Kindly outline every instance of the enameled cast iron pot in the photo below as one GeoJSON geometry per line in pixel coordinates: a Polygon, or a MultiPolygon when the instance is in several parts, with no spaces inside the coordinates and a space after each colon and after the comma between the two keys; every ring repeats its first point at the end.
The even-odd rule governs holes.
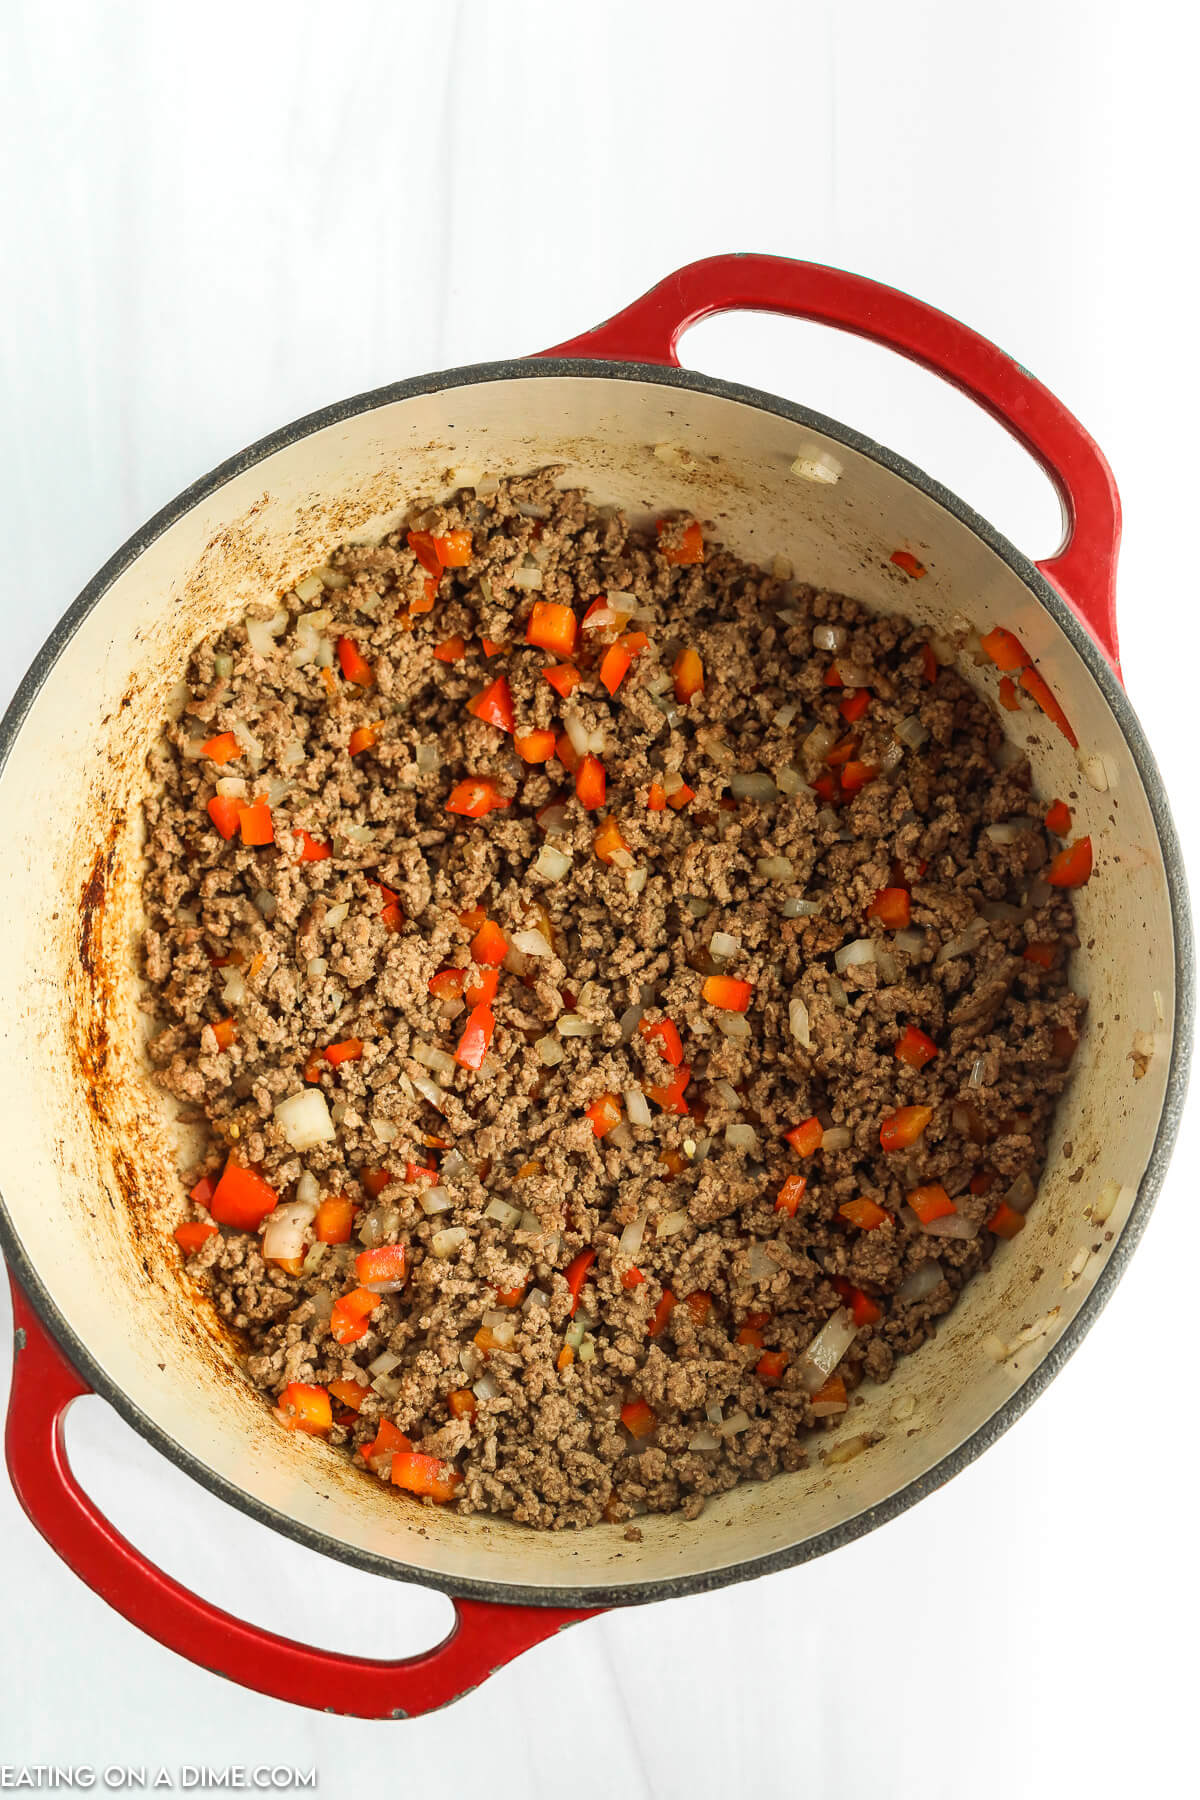
{"type": "MultiPolygon", "coordinates": [[[[163,1644],[256,1690],[323,1709],[372,1717],[413,1715],[449,1701],[526,1647],[599,1608],[697,1592],[805,1561],[889,1519],[963,1468],[1019,1416],[1083,1338],[1135,1247],[1163,1174],[1183,1099],[1191,1008],[1191,954],[1183,872],[1158,772],[1119,681],[1114,612],[1119,503],[1104,457],[1071,415],[1022,368],[960,323],[902,294],[840,271],[762,256],[723,256],[682,269],[602,327],[541,357],[423,376],[329,407],[241,453],[176,499],[118,552],[76,601],[28,673],[2,725],[0,908],[0,1236],[10,1267],[18,1332],[6,1452],[15,1489],[37,1528],[89,1585],[163,1644]],[[929,1345],[865,1398],[836,1437],[880,1433],[869,1450],[711,1500],[699,1521],[650,1516],[637,1546],[617,1526],[548,1534],[419,1507],[359,1473],[324,1443],[279,1430],[188,1282],[170,1234],[182,1199],[167,1109],[144,1077],[135,970],[140,798],[147,754],[192,642],[287,587],[347,537],[380,535],[416,497],[553,461],[596,497],[641,515],[686,508],[744,558],[786,555],[803,577],[950,633],[954,621],[1013,629],[1068,713],[1080,753],[1039,712],[1002,715],[1031,753],[1039,793],[1072,797],[1077,831],[1091,833],[1097,870],[1077,899],[1083,928],[1071,980],[1090,997],[1087,1025],[1028,1228],[996,1257],[929,1345]],[[457,1600],[456,1630],[431,1653],[390,1664],[309,1649],[228,1617],[163,1575],[110,1526],[74,1481],[63,1452],[62,1417],[72,1398],[98,1392],[156,1447],[218,1495],[300,1542],[369,1571],[442,1589],[457,1600]],[[675,344],[689,323],[733,307],[819,320],[885,344],[956,384],[1005,424],[1045,466],[1064,500],[1066,540],[1058,556],[1036,566],[939,484],[851,429],[784,400],[680,369],[675,344]],[[790,470],[803,454],[836,480],[807,481],[790,470]],[[889,558],[908,549],[929,571],[912,580],[889,558]],[[651,453],[665,442],[690,453],[669,463],[651,453]]],[[[994,694],[994,670],[962,671],[994,694]]]]}

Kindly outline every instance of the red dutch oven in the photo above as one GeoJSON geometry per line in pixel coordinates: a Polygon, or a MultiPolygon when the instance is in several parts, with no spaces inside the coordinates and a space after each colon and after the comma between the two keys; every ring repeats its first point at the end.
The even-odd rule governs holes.
{"type": "MultiPolygon", "coordinates": [[[[253,1689],[324,1710],[369,1717],[414,1716],[456,1698],[525,1648],[599,1609],[701,1591],[803,1562],[887,1521],[964,1467],[1024,1411],[1082,1339],[1137,1243],[1165,1167],[1183,1101],[1193,972],[1183,873],[1160,778],[1119,679],[1114,594],[1120,510],[1109,467],[1083,428],[1031,374],[965,326],[911,297],[834,268],[732,254],[684,267],[606,324],[539,357],[424,376],[331,406],[255,445],[191,487],[132,538],[88,585],[35,660],[0,728],[0,917],[0,1238],[11,1270],[17,1334],[6,1452],[14,1488],[37,1529],[91,1588],[164,1645],[253,1689]],[[1037,709],[1002,715],[1032,762],[1039,793],[1070,796],[1078,832],[1092,836],[1096,873],[1077,895],[1082,929],[1070,976],[1091,1006],[1029,1226],[971,1286],[932,1344],[900,1365],[798,1471],[712,1499],[700,1519],[647,1516],[637,1545],[617,1525],[553,1534],[419,1506],[364,1476],[325,1443],[278,1430],[207,1306],[198,1304],[170,1236],[182,1204],[176,1123],[146,1075],[135,960],[144,764],[192,642],[290,585],[342,541],[388,530],[415,497],[546,463],[638,517],[682,507],[748,559],[785,555],[805,579],[913,617],[944,637],[1008,626],[1070,722],[1069,736],[1037,709]],[[159,1571],[111,1526],[74,1480],[63,1449],[63,1413],[88,1390],[102,1395],[154,1445],[216,1494],[297,1541],[385,1577],[428,1584],[455,1597],[456,1628],[428,1654],[388,1663],[311,1649],[225,1615],[159,1571]],[[1065,504],[1066,540],[1056,556],[1035,566],[953,494],[853,429],[771,395],[682,370],[675,348],[690,323],[733,307],[820,321],[885,345],[955,384],[1010,429],[1049,472],[1065,504]]],[[[994,695],[996,671],[965,662],[963,675],[994,695]]]]}

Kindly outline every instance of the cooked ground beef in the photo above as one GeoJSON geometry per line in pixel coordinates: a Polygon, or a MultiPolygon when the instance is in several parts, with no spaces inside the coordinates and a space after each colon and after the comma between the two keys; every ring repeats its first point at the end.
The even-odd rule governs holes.
{"type": "MultiPolygon", "coordinates": [[[[880,616],[709,546],[678,520],[658,536],[561,489],[550,470],[431,506],[381,544],[345,547],[253,629],[238,627],[198,645],[187,670],[190,698],[152,755],[144,966],[162,1028],[152,1039],[158,1081],[210,1130],[189,1244],[227,1160],[294,1204],[287,1260],[266,1262],[257,1229],[219,1228],[192,1251],[192,1263],[266,1393],[386,1478],[402,1432],[414,1453],[453,1465],[454,1505],[545,1528],[702,1508],[705,1496],[804,1463],[813,1430],[837,1424],[846,1393],[887,1377],[990,1258],[997,1236],[986,1227],[1004,1194],[1021,1204],[1040,1174],[1048,1130],[1085,1003],[1067,990],[1062,966],[1076,935],[1071,897],[1041,876],[1051,847],[1025,760],[1015,760],[989,707],[901,616],[880,616]],[[525,642],[535,602],[572,607],[582,679],[565,699],[546,677],[547,651],[525,642]],[[407,1246],[405,1279],[356,1325],[336,1303],[357,1291],[365,1249],[407,1246]],[[329,1134],[302,1154],[274,1114],[293,1095],[325,1096],[329,1134]],[[827,1322],[861,1322],[827,1387],[805,1351],[827,1322]],[[484,917],[509,943],[490,1007],[473,992],[484,917]],[[933,1109],[908,1148],[885,1151],[880,1124],[902,1106],[933,1109]],[[924,1230],[906,1198],[934,1186],[954,1203],[948,1226],[924,1230]],[[478,818],[447,809],[467,779],[493,784],[498,808],[478,818]],[[599,667],[619,632],[633,655],[610,697],[599,667]],[[355,1208],[347,1242],[313,1206],[343,1195],[355,1208]],[[424,534],[465,533],[441,577],[424,534]],[[803,1157],[783,1135],[814,1118],[824,1146],[803,1157]],[[602,808],[577,798],[594,755],[607,784],[602,808]],[[895,1053],[907,1028],[926,1034],[937,1054],[895,1053]],[[873,1201],[887,1216],[870,1229],[839,1210],[873,1201]]],[[[402,1483],[428,1488],[431,1464],[403,1461],[402,1483]]]]}

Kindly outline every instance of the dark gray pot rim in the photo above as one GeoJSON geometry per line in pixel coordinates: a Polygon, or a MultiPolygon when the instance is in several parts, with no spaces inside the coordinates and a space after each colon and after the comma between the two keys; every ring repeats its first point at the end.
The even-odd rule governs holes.
{"type": "Polygon", "coordinates": [[[89,582],[39,650],[0,723],[0,775],[31,706],[67,644],[113,583],[156,540],[194,507],[244,471],[312,433],[397,401],[492,381],[573,377],[647,383],[711,394],[778,415],[837,441],[880,464],[946,509],[1007,564],[1057,622],[1087,666],[1123,731],[1148,796],[1169,882],[1176,966],[1176,998],[1172,1056],[1155,1144],[1129,1216],[1091,1292],[1060,1339],[998,1412],[938,1464],[878,1505],[795,1545],[722,1568],[631,1584],[550,1587],[455,1578],[347,1546],[259,1502],[181,1448],[108,1378],[57,1308],[25,1252],[0,1195],[0,1247],[42,1322],[90,1386],[160,1453],[222,1500],[306,1547],[374,1574],[463,1597],[512,1604],[588,1608],[628,1605],[705,1592],[795,1566],[837,1549],[896,1517],[966,1468],[1020,1418],[1071,1357],[1108,1300],[1140,1240],[1167,1168],[1181,1119],[1189,1071],[1194,1005],[1194,954],[1184,866],[1159,771],[1133,708],[1097,645],[1032,562],[963,501],[910,462],[837,421],[757,389],[673,367],[571,358],[537,358],[482,364],[412,378],[355,396],[305,416],[241,451],[186,489],[130,537],[89,582]]]}

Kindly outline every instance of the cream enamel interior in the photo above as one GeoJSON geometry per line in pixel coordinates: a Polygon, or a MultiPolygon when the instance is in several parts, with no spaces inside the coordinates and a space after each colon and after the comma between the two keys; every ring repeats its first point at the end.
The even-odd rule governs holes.
{"type": "MultiPolygon", "coordinates": [[[[643,380],[550,375],[482,381],[387,403],[311,434],[226,482],[161,535],[119,576],[67,644],[32,703],[0,781],[4,934],[0,946],[0,1186],[21,1245],[60,1312],[114,1385],[184,1451],[256,1501],[340,1544],[454,1580],[580,1589],[694,1576],[783,1550],[875,1506],[937,1463],[995,1413],[1051,1347],[1086,1298],[1124,1221],[1150,1154],[1163,1102],[1175,1001],[1171,911],[1163,859],[1140,777],[1109,706],[1067,637],[1011,568],[950,512],[874,460],[748,402],[643,380]],[[170,1237],[182,1200],[168,1115],[142,1075],[133,951],[137,926],[138,801],[146,753],[192,640],[285,588],[345,538],[378,535],[412,503],[484,471],[507,473],[562,461],[565,478],[640,515],[671,506],[693,510],[739,555],[789,557],[800,575],[943,629],[956,613],[982,628],[1007,623],[1035,656],[1109,785],[1098,791],[1061,735],[1036,715],[1004,715],[1031,750],[1040,793],[1067,795],[1096,848],[1097,874],[1078,898],[1084,939],[1072,977],[1091,997],[1088,1024],[1028,1229],[1000,1252],[929,1347],[903,1363],[886,1387],[865,1387],[836,1433],[815,1440],[809,1469],[711,1501],[699,1521],[648,1517],[638,1546],[614,1526],[552,1535],[420,1509],[357,1472],[324,1445],[279,1430],[193,1297],[170,1237]],[[843,471],[835,485],[804,482],[788,471],[800,451],[826,450],[843,471]],[[926,580],[909,581],[886,560],[902,544],[929,566],[926,580]],[[864,1433],[879,1441],[844,1463],[828,1455],[864,1433]],[[1135,1078],[1134,1032],[1153,1038],[1148,1069],[1135,1078]],[[653,456],[662,442],[687,448],[686,467],[653,456]]],[[[994,671],[965,671],[994,693],[994,671]]]]}

